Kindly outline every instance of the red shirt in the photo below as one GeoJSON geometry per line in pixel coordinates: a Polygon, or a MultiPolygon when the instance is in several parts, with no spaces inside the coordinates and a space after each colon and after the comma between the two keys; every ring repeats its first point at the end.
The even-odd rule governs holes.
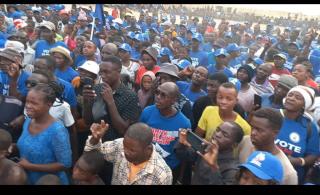
{"type": "MultiPolygon", "coordinates": [[[[145,67],[146,66],[140,66],[138,70],[137,70],[135,83],[140,86],[140,84],[143,74],[148,71],[145,67]]],[[[158,66],[156,65],[151,71],[155,74],[160,70],[160,66],[158,66]]]]}
{"type": "Polygon", "coordinates": [[[311,79],[310,79],[306,81],[307,85],[316,90],[317,91],[319,91],[319,87],[317,83],[313,80],[311,79]]]}
{"type": "Polygon", "coordinates": [[[117,9],[113,9],[112,12],[112,14],[111,14],[113,18],[116,18],[114,19],[118,18],[118,14],[119,16],[118,11],[117,9]]]}
{"type": "Polygon", "coordinates": [[[281,75],[285,74],[290,75],[291,75],[291,74],[289,70],[285,68],[281,69],[280,70],[275,68],[274,66],[272,72],[273,73],[269,76],[269,80],[273,87],[275,87],[276,86],[281,75]]]}

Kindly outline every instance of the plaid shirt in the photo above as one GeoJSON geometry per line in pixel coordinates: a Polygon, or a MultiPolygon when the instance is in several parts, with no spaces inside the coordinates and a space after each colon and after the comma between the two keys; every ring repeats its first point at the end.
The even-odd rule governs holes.
{"type": "Polygon", "coordinates": [[[103,153],[106,160],[114,164],[113,168],[113,172],[112,185],[172,185],[172,174],[171,170],[160,155],[156,151],[154,147],[152,154],[145,167],[137,173],[136,177],[131,183],[129,180],[129,175],[130,167],[129,163],[125,157],[124,153],[123,142],[123,138],[120,138],[113,141],[109,141],[102,143],[101,141],[96,145],[91,145],[89,141],[91,137],[90,135],[86,141],[86,145],[84,151],[88,151],[92,150],[97,149],[103,153]]]}

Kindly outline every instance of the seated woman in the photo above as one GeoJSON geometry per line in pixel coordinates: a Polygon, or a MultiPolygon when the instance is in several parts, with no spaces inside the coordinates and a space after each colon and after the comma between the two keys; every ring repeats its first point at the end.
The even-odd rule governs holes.
{"type": "Polygon", "coordinates": [[[27,118],[24,123],[22,134],[17,143],[21,159],[19,163],[27,172],[29,184],[34,184],[44,175],[51,173],[57,175],[63,184],[69,184],[69,182],[65,170],[71,167],[72,160],[71,153],[71,149],[68,132],[62,123],[56,121],[49,113],[50,108],[56,100],[56,95],[54,90],[49,84],[39,84],[29,90],[27,97],[26,104],[27,118]]]}

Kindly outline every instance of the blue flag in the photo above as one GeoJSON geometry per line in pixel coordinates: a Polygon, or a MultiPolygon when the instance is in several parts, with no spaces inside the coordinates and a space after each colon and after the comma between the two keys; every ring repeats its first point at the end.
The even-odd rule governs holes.
{"type": "Polygon", "coordinates": [[[95,10],[94,17],[99,19],[101,26],[105,26],[106,25],[106,21],[103,9],[103,4],[96,4],[95,10]]]}

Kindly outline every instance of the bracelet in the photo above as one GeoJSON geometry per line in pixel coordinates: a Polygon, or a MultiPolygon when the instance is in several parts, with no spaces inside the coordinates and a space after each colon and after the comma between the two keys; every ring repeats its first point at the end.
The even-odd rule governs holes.
{"type": "Polygon", "coordinates": [[[305,165],[305,161],[304,158],[300,158],[302,157],[298,158],[301,160],[301,166],[304,166],[305,165]]]}

